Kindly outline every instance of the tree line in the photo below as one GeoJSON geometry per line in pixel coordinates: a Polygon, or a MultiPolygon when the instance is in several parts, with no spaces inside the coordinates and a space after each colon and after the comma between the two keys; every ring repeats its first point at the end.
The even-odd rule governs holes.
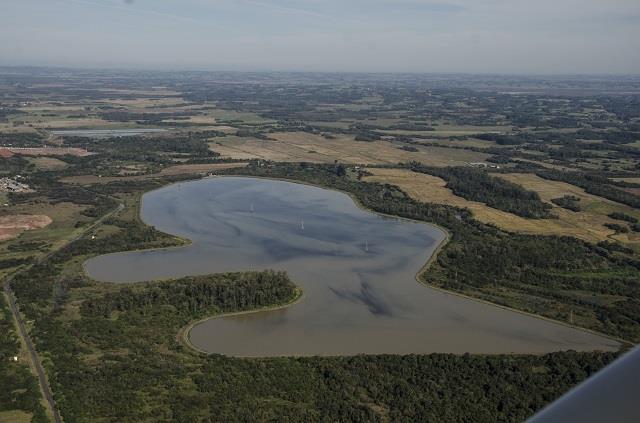
{"type": "Polygon", "coordinates": [[[398,188],[391,185],[356,181],[345,176],[337,176],[335,165],[287,164],[273,164],[225,171],[232,174],[250,174],[303,181],[352,193],[364,206],[378,212],[437,224],[449,230],[451,239],[422,278],[427,283],[501,304],[560,320],[569,321],[570,315],[577,324],[635,342],[640,338],[640,302],[638,292],[637,276],[640,269],[640,260],[631,252],[605,248],[570,237],[529,235],[507,232],[475,220],[469,210],[441,204],[425,203],[414,200],[398,188]],[[615,301],[598,301],[599,296],[612,294],[619,296],[615,301]]]}
{"type": "Polygon", "coordinates": [[[455,194],[468,200],[482,202],[491,207],[528,218],[548,218],[553,217],[550,211],[552,206],[542,201],[536,192],[527,190],[519,185],[491,175],[482,170],[469,167],[435,167],[425,166],[418,163],[411,163],[409,166],[412,171],[429,174],[444,179],[447,183],[446,187],[452,190],[455,194]]]}

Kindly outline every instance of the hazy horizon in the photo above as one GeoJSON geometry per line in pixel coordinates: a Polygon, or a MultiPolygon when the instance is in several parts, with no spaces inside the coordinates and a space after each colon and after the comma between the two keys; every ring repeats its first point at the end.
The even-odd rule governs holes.
{"type": "Polygon", "coordinates": [[[265,71],[408,73],[464,73],[547,75],[640,74],[640,2],[627,0],[600,1],[592,0],[539,1],[534,4],[521,0],[444,0],[439,2],[418,0],[354,0],[346,2],[311,0],[214,0],[6,0],[0,18],[0,66],[33,66],[144,70],[265,71]]]}

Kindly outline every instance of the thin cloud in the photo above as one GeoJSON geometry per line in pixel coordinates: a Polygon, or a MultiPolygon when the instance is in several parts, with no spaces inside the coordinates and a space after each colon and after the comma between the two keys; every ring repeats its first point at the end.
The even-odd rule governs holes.
{"type": "Polygon", "coordinates": [[[306,9],[298,8],[294,8],[273,3],[265,2],[257,0],[242,0],[245,4],[249,4],[261,7],[292,14],[323,19],[332,21],[336,21],[346,23],[352,23],[365,24],[366,22],[357,19],[334,16],[306,9]]]}
{"type": "Polygon", "coordinates": [[[265,2],[254,0],[242,0],[246,3],[272,9],[286,12],[296,14],[316,17],[323,18],[331,18],[331,16],[320,13],[304,9],[293,8],[272,3],[265,2]]]}
{"type": "MultiPolygon", "coordinates": [[[[130,6],[120,5],[112,3],[100,3],[88,0],[57,0],[64,2],[84,5],[89,6],[96,6],[98,7],[127,12],[131,15],[136,14],[142,14],[167,18],[181,22],[194,23],[212,28],[214,27],[221,28],[219,25],[213,25],[209,22],[202,21],[191,17],[145,9],[135,8],[130,6]]],[[[126,0],[125,3],[132,4],[134,0],[126,0]]]]}

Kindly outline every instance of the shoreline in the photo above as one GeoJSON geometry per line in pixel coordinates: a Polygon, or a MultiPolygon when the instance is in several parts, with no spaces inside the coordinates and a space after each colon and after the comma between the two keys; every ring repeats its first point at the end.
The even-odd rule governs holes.
{"type": "MultiPolygon", "coordinates": [[[[433,223],[374,211],[364,206],[354,194],[340,189],[322,186],[307,182],[284,178],[246,175],[218,175],[176,182],[148,191],[141,195],[137,210],[138,217],[142,223],[149,226],[142,218],[142,205],[146,194],[178,184],[200,181],[205,179],[228,178],[248,178],[287,182],[337,192],[348,196],[360,210],[380,216],[427,225],[440,230],[444,236],[423,265],[414,276],[415,281],[422,286],[437,292],[480,303],[559,325],[591,334],[616,342],[620,344],[615,351],[619,351],[632,344],[626,340],[598,332],[594,330],[574,325],[547,317],[517,309],[465,294],[435,286],[421,280],[421,276],[427,272],[450,239],[450,232],[439,225],[433,223]]],[[[297,304],[303,297],[301,288],[296,285],[296,290],[301,293],[290,302],[276,306],[238,312],[232,312],[203,318],[189,324],[179,330],[177,336],[183,340],[178,342],[199,353],[214,354],[200,349],[193,345],[189,338],[190,331],[194,326],[206,320],[281,309],[297,304]]],[[[185,247],[192,244],[192,240],[175,235],[167,234],[187,242],[183,245],[145,249],[141,249],[101,254],[93,257],[139,251],[159,251],[185,247]]],[[[134,284],[175,279],[173,278],[159,279],[131,282],[114,282],[95,280],[86,273],[85,265],[88,259],[82,263],[82,271],[88,278],[100,283],[119,284],[134,284]]],[[[602,351],[596,349],[592,351],[602,351]]]]}
{"type": "Polygon", "coordinates": [[[215,353],[203,350],[194,345],[191,340],[190,333],[193,328],[198,325],[209,320],[229,317],[247,315],[256,313],[274,311],[284,309],[295,305],[301,302],[305,297],[304,292],[300,287],[294,284],[295,288],[294,291],[295,295],[292,299],[285,303],[271,306],[267,306],[255,309],[233,312],[228,312],[202,318],[191,322],[179,329],[176,335],[176,340],[179,344],[187,347],[198,353],[208,355],[215,354],[215,353]]]}

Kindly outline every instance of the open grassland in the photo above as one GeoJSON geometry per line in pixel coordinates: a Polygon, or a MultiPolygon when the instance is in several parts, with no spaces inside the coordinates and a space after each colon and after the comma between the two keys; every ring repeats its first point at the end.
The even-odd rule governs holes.
{"type": "Polygon", "coordinates": [[[93,175],[84,175],[62,178],[61,182],[76,184],[93,184],[97,183],[104,184],[116,181],[135,181],[158,177],[182,175],[208,173],[228,169],[246,166],[247,163],[208,163],[204,164],[185,164],[172,166],[162,169],[159,173],[141,175],[127,176],[101,177],[93,175]]]}
{"type": "MultiPolygon", "coordinates": [[[[38,229],[34,229],[24,232],[17,238],[10,241],[10,243],[30,243],[35,242],[52,245],[63,242],[76,231],[76,224],[79,222],[86,222],[91,219],[81,214],[88,207],[67,202],[62,202],[54,204],[44,201],[36,200],[32,202],[15,205],[11,207],[11,214],[22,215],[42,215],[51,219],[51,223],[38,229]]],[[[0,244],[0,254],[5,254],[2,248],[7,246],[9,242],[0,244]]]]}
{"type": "Polygon", "coordinates": [[[59,170],[66,168],[68,164],[58,159],[51,157],[41,156],[39,157],[29,157],[28,160],[31,164],[32,162],[38,170],[50,171],[54,171],[59,170]]]}
{"type": "Polygon", "coordinates": [[[315,163],[332,163],[336,161],[357,164],[396,164],[401,162],[416,161],[435,166],[461,165],[467,162],[482,161],[491,156],[487,154],[465,150],[440,147],[418,147],[418,152],[411,152],[400,149],[391,142],[383,141],[364,142],[355,140],[350,136],[339,136],[329,139],[319,135],[301,132],[270,133],[268,140],[236,136],[217,138],[210,144],[210,148],[226,158],[243,159],[258,159],[278,161],[303,161],[315,163]]]}
{"type": "Polygon", "coordinates": [[[40,120],[32,122],[33,128],[52,129],[61,129],[84,128],[102,128],[111,126],[114,124],[101,118],[82,118],[72,119],[66,118],[68,119],[44,120],[40,120]]]}
{"type": "Polygon", "coordinates": [[[580,198],[581,212],[573,212],[554,205],[554,213],[558,215],[561,221],[586,228],[590,228],[600,233],[607,233],[607,236],[626,243],[640,244],[640,234],[631,232],[626,234],[613,235],[611,230],[602,225],[609,223],[621,223],[608,217],[612,212],[621,212],[635,217],[640,220],[640,211],[604,198],[587,193],[581,188],[563,182],[546,180],[535,175],[515,173],[515,174],[496,175],[522,186],[526,189],[537,192],[542,200],[552,204],[550,200],[566,195],[570,195],[580,198]]]}
{"type": "Polygon", "coordinates": [[[567,184],[545,180],[529,174],[520,174],[506,175],[505,179],[521,184],[527,189],[537,191],[545,202],[569,193],[584,198],[585,211],[573,212],[554,206],[553,213],[558,215],[558,219],[528,219],[506,212],[492,208],[483,203],[467,200],[457,196],[449,189],[445,187],[446,182],[440,178],[403,169],[382,169],[372,168],[367,170],[374,175],[365,177],[365,181],[394,184],[419,201],[444,204],[471,209],[475,218],[484,223],[493,224],[507,231],[531,234],[572,236],[591,242],[597,242],[612,237],[627,243],[638,243],[637,234],[624,234],[614,235],[614,231],[603,226],[604,223],[615,223],[605,215],[614,211],[623,211],[629,214],[638,215],[638,212],[627,207],[586,193],[580,188],[567,184]],[[538,185],[530,183],[535,180],[538,185]]]}
{"type": "Polygon", "coordinates": [[[640,184],[640,178],[635,177],[632,177],[628,178],[612,178],[613,180],[626,182],[631,183],[640,184]]]}
{"type": "Polygon", "coordinates": [[[0,411],[0,423],[31,423],[33,414],[20,410],[12,410],[10,411],[0,411]]]}

